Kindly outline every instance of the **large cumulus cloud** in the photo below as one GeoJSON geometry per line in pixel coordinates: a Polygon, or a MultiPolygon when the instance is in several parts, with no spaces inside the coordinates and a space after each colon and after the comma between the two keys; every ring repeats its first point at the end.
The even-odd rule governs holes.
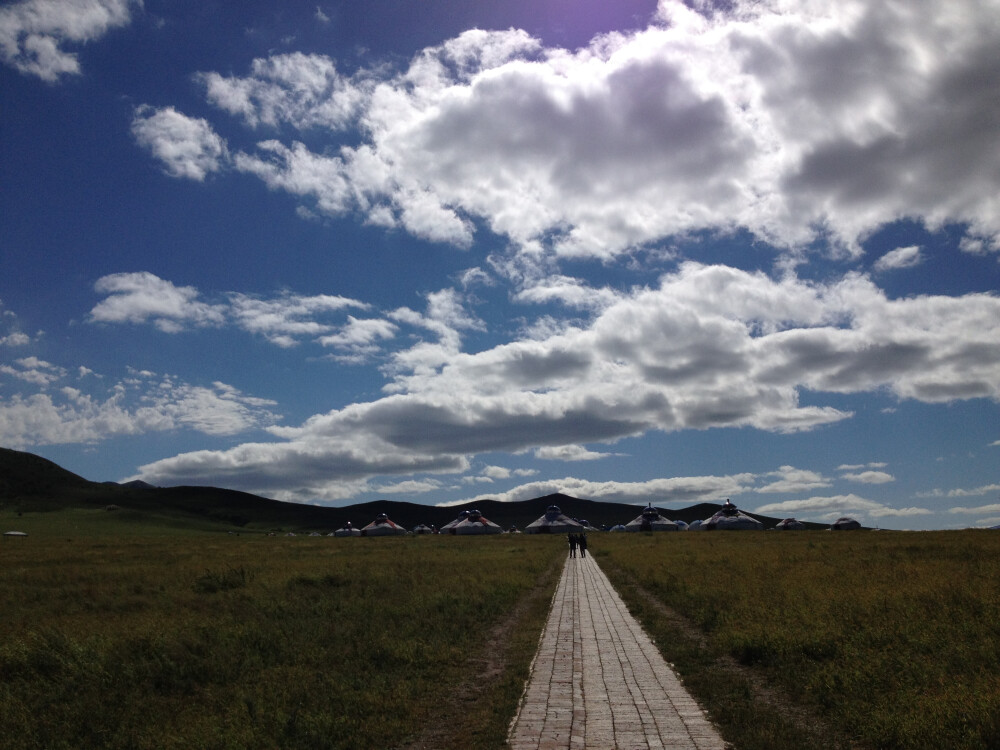
{"type": "MultiPolygon", "coordinates": [[[[421,52],[394,74],[379,66],[346,73],[324,56],[293,53],[255,60],[247,76],[198,75],[210,102],[249,125],[249,140],[229,158],[217,143],[208,165],[216,167],[219,159],[332,215],[355,213],[378,225],[397,226],[426,239],[469,247],[480,221],[524,250],[606,257],[677,234],[743,228],[782,248],[802,248],[818,238],[855,253],[862,238],[886,223],[907,217],[935,228],[952,222],[968,226],[965,247],[982,252],[1000,247],[1000,154],[996,135],[1000,121],[997,0],[916,0],[906,3],[735,2],[725,11],[697,12],[675,0],[663,0],[658,17],[638,33],[603,35],[577,51],[548,48],[522,31],[471,31],[421,52]]],[[[179,169],[176,159],[167,163],[172,174],[200,178],[204,171],[179,169]]],[[[149,137],[144,143],[162,159],[167,152],[149,137]]]]}
{"type": "MultiPolygon", "coordinates": [[[[978,397],[1000,400],[1000,299],[988,294],[891,300],[866,277],[853,275],[829,284],[810,283],[791,276],[779,279],[726,267],[687,263],[652,286],[621,293],[586,323],[564,328],[545,337],[517,340],[474,353],[461,352],[455,342],[426,352],[427,342],[393,354],[385,370],[390,376],[384,397],[314,416],[298,426],[268,428],[278,442],[224,451],[179,455],[142,468],[143,477],[160,483],[219,479],[220,471],[247,489],[266,489],[303,476],[300,457],[307,456],[318,473],[312,488],[330,491],[339,479],[359,482],[378,474],[461,470],[473,454],[612,442],[649,431],[741,427],[780,432],[811,430],[852,416],[833,406],[799,404],[799,392],[808,388],[821,403],[821,393],[858,393],[882,390],[899,398],[935,402],[978,397]],[[266,485],[252,484],[266,476],[266,485]]],[[[442,341],[456,333],[439,321],[442,341]]],[[[809,486],[824,486],[820,477],[809,486]]]]}

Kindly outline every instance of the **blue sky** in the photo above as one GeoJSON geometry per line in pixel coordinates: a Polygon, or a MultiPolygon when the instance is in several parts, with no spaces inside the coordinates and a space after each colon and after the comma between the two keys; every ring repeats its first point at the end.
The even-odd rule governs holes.
{"type": "Polygon", "coordinates": [[[225,486],[290,501],[340,505],[384,497],[436,505],[485,498],[517,501],[557,491],[580,497],[672,508],[725,500],[773,516],[829,521],[846,514],[885,528],[949,528],[1000,524],[1000,111],[997,0],[904,3],[559,1],[173,2],[114,0],[28,0],[0,6],[0,445],[38,453],[90,479],[225,486]]]}

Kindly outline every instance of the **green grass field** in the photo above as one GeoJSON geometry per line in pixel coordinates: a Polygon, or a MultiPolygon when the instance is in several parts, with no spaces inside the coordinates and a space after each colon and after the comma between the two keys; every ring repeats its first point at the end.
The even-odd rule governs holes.
{"type": "MultiPolygon", "coordinates": [[[[0,748],[500,748],[522,688],[566,550],[561,537],[339,539],[228,534],[209,524],[191,526],[139,513],[70,510],[53,513],[0,513],[0,527],[27,531],[29,538],[0,541],[0,748]]],[[[590,549],[664,653],[738,750],[829,748],[1000,748],[1000,534],[968,532],[592,534],[590,549]]]]}
{"type": "MultiPolygon", "coordinates": [[[[82,512],[17,517],[16,524],[30,537],[0,543],[0,746],[34,748],[394,748],[428,732],[455,747],[500,747],[516,706],[565,552],[559,540],[441,538],[345,539],[205,533],[147,526],[144,519],[107,518],[82,512]]],[[[9,513],[0,522],[13,526],[9,513]]]]}
{"type": "Polygon", "coordinates": [[[826,532],[661,534],[632,537],[605,535],[594,545],[599,562],[688,684],[741,750],[844,746],[975,750],[1000,747],[1000,534],[987,531],[952,532],[826,532]],[[812,716],[819,717],[834,733],[802,736],[812,716]],[[760,700],[767,686],[778,686],[782,701],[760,700]]]}

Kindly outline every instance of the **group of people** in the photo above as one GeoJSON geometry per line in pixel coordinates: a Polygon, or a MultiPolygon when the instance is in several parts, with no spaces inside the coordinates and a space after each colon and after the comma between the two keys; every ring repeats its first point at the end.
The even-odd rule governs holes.
{"type": "Polygon", "coordinates": [[[570,550],[570,557],[576,557],[577,548],[579,548],[581,557],[586,557],[587,543],[587,539],[585,533],[575,534],[571,533],[568,535],[568,539],[570,550]]]}

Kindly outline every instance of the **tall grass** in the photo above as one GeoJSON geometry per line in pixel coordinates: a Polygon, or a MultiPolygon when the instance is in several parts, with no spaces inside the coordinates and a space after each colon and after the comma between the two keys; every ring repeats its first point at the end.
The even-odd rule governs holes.
{"type": "Polygon", "coordinates": [[[879,748],[1000,748],[1000,535],[988,531],[906,533],[831,533],[827,532],[666,534],[628,538],[602,537],[598,550],[611,578],[642,617],[668,658],[674,661],[741,748],[826,747],[831,738],[803,738],[778,710],[768,712],[754,702],[751,680],[762,678],[782,687],[794,705],[819,713],[848,740],[879,748]],[[644,591],[694,624],[705,638],[693,639],[642,596],[644,591]],[[717,656],[731,657],[749,669],[745,672],[720,669],[717,656]]]}
{"type": "MultiPolygon", "coordinates": [[[[276,538],[189,533],[118,538],[98,535],[73,538],[38,535],[0,546],[0,747],[36,748],[392,748],[423,732],[465,680],[477,653],[486,648],[490,633],[542,579],[544,605],[555,584],[563,545],[516,538],[420,538],[388,539],[276,538]]],[[[487,697],[490,703],[469,714],[468,747],[501,747],[544,615],[544,607],[515,622],[509,640],[523,644],[506,666],[513,679],[499,681],[487,697]]]]}

